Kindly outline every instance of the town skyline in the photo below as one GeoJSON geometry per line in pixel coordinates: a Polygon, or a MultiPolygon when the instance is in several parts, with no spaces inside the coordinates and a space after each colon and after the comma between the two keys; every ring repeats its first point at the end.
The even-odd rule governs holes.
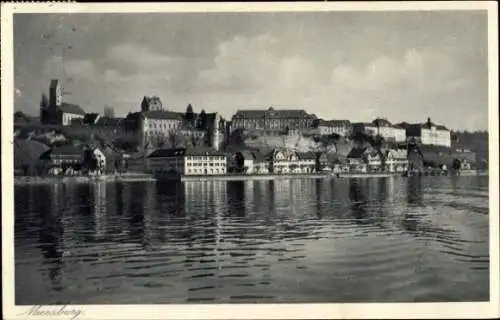
{"type": "Polygon", "coordinates": [[[324,119],[348,119],[354,122],[363,122],[382,117],[394,122],[426,122],[427,116],[453,130],[488,130],[488,90],[486,13],[476,12],[371,12],[326,12],[322,13],[284,13],[138,14],[79,14],[37,15],[21,14],[14,19],[15,43],[15,110],[38,115],[40,96],[48,91],[47,79],[60,78],[66,92],[72,92],[63,100],[80,105],[87,112],[102,112],[106,105],[113,107],[118,117],[138,110],[143,96],[159,96],[167,110],[184,112],[189,103],[197,110],[216,111],[229,120],[239,110],[273,108],[303,109],[324,119]],[[162,18],[168,17],[167,27],[162,18]]]}

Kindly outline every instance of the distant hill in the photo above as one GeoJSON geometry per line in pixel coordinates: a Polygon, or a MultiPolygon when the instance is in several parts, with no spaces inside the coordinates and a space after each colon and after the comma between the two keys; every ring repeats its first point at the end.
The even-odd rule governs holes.
{"type": "Polygon", "coordinates": [[[476,153],[476,161],[479,167],[483,162],[487,163],[489,154],[488,149],[489,139],[487,131],[477,131],[473,132],[463,131],[458,131],[456,132],[452,132],[453,139],[452,140],[452,150],[461,149],[467,149],[471,151],[476,153]]]}

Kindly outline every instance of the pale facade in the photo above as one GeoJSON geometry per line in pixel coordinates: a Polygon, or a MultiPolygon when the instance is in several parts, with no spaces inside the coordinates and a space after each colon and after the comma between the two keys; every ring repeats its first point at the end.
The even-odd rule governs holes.
{"type": "Polygon", "coordinates": [[[69,126],[72,122],[74,120],[78,119],[82,119],[83,121],[84,116],[83,114],[79,114],[66,112],[62,111],[61,115],[62,119],[61,120],[61,124],[64,126],[69,126]]]}
{"type": "Polygon", "coordinates": [[[239,129],[260,130],[294,130],[307,129],[312,127],[315,120],[316,120],[316,116],[309,114],[303,110],[284,109],[280,110],[276,110],[272,107],[265,110],[240,110],[232,117],[231,130],[239,129]]]}
{"type": "Polygon", "coordinates": [[[432,123],[429,117],[426,123],[416,124],[406,124],[406,133],[407,139],[410,139],[424,145],[429,145],[440,146],[450,148],[451,146],[451,131],[444,126],[432,123]]]}
{"type": "Polygon", "coordinates": [[[272,172],[280,174],[292,174],[307,173],[311,173],[315,172],[316,161],[314,157],[307,156],[306,154],[300,154],[294,151],[286,150],[279,150],[275,149],[272,153],[271,158],[272,172]]]}
{"type": "Polygon", "coordinates": [[[387,141],[402,142],[406,142],[406,131],[404,128],[394,125],[387,120],[379,118],[370,123],[357,123],[353,124],[353,132],[361,132],[373,136],[379,136],[383,138],[387,141]]]}
{"type": "Polygon", "coordinates": [[[386,163],[385,161],[387,171],[390,172],[404,172],[408,170],[409,163],[407,157],[407,151],[405,150],[389,150],[386,157],[386,163]]]}
{"type": "Polygon", "coordinates": [[[349,136],[351,132],[351,124],[349,120],[334,120],[326,121],[321,119],[316,122],[316,129],[320,135],[325,135],[336,134],[343,137],[349,136]]]}
{"type": "Polygon", "coordinates": [[[434,145],[438,146],[451,147],[451,135],[449,130],[442,129],[435,126],[428,128],[421,128],[420,142],[425,145],[434,145]]]}
{"type": "Polygon", "coordinates": [[[204,148],[189,148],[187,149],[181,148],[175,149],[161,149],[154,152],[148,157],[148,168],[154,175],[170,174],[193,175],[215,175],[226,174],[227,159],[225,154],[204,148]]]}
{"type": "Polygon", "coordinates": [[[139,131],[140,139],[144,144],[154,142],[155,139],[163,138],[167,138],[169,134],[170,134],[179,130],[182,124],[182,120],[178,113],[167,111],[150,111],[148,112],[142,112],[139,121],[139,131]]]}

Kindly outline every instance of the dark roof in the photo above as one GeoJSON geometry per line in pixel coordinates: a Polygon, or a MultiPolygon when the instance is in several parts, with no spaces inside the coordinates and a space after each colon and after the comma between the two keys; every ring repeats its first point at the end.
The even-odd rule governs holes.
{"type": "Polygon", "coordinates": [[[182,120],[181,114],[177,112],[170,111],[156,110],[152,110],[154,111],[149,111],[143,112],[143,115],[148,118],[157,119],[161,119],[168,120],[166,119],[173,120],[182,120]]]}
{"type": "Polygon", "coordinates": [[[425,122],[427,123],[422,123],[419,125],[423,128],[429,129],[433,126],[437,128],[435,129],[441,130],[445,130],[449,131],[449,129],[442,125],[437,125],[431,122],[425,122]]]}
{"type": "Polygon", "coordinates": [[[86,124],[94,124],[99,116],[99,114],[97,113],[86,113],[83,119],[83,123],[86,124]]]}
{"type": "Polygon", "coordinates": [[[358,158],[356,159],[362,158],[365,153],[366,149],[362,148],[352,148],[348,155],[347,154],[347,158],[358,158]]]}
{"type": "Polygon", "coordinates": [[[162,104],[161,99],[157,96],[148,97],[150,96],[144,96],[142,103],[144,103],[148,105],[148,106],[152,104],[159,104],[161,106],[162,104]]]}
{"type": "Polygon", "coordinates": [[[217,151],[211,148],[207,147],[195,147],[191,148],[182,148],[160,149],[156,150],[147,157],[162,157],[185,156],[200,156],[204,155],[217,156],[225,156],[225,153],[221,151],[217,151]]]}
{"type": "Polygon", "coordinates": [[[18,139],[14,139],[14,164],[16,167],[21,166],[30,166],[35,165],[40,156],[44,153],[49,150],[49,147],[46,145],[37,141],[31,140],[18,139]]]}
{"type": "Polygon", "coordinates": [[[52,79],[50,82],[50,88],[52,89],[56,87],[57,87],[58,83],[58,80],[56,79],[52,79]]]}
{"type": "Polygon", "coordinates": [[[299,158],[304,159],[316,159],[316,157],[315,153],[311,151],[306,151],[308,152],[297,152],[299,158]]]}
{"type": "Polygon", "coordinates": [[[308,114],[305,110],[301,109],[280,109],[276,110],[272,108],[268,108],[267,110],[238,110],[232,119],[251,118],[297,118],[306,117],[315,118],[315,116],[308,114]]]}
{"type": "Polygon", "coordinates": [[[126,116],[126,120],[132,121],[136,121],[140,118],[142,113],[140,112],[133,112],[135,113],[130,113],[126,116]]]}
{"type": "Polygon", "coordinates": [[[79,105],[62,102],[59,108],[62,112],[67,113],[76,114],[85,115],[85,112],[79,105]]]}
{"type": "Polygon", "coordinates": [[[377,125],[380,127],[391,127],[392,125],[393,124],[386,119],[382,118],[378,118],[373,121],[372,120],[372,124],[377,125]]]}
{"type": "Polygon", "coordinates": [[[71,145],[67,145],[67,146],[58,147],[54,148],[51,149],[51,154],[64,155],[82,155],[82,150],[71,145]]]}
{"type": "Polygon", "coordinates": [[[56,147],[48,150],[42,154],[40,155],[40,159],[49,159],[54,155],[78,156],[83,156],[83,151],[71,145],[65,145],[67,146],[56,147]]]}
{"type": "Polygon", "coordinates": [[[97,120],[96,124],[98,125],[109,126],[118,126],[126,119],[122,118],[103,117],[101,117],[97,120]]]}
{"type": "Polygon", "coordinates": [[[351,125],[351,122],[348,120],[328,120],[318,119],[318,123],[317,121],[318,126],[323,126],[342,127],[347,127],[351,125]]]}

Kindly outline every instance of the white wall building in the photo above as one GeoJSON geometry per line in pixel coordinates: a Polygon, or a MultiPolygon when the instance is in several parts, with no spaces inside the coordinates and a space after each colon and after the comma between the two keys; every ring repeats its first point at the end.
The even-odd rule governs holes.
{"type": "Polygon", "coordinates": [[[295,151],[291,150],[281,149],[274,149],[271,154],[270,158],[272,170],[275,173],[287,174],[300,173],[310,173],[315,172],[316,162],[314,154],[311,152],[303,153],[299,153],[295,151]]]}
{"type": "Polygon", "coordinates": [[[432,123],[429,117],[427,123],[417,124],[413,124],[407,125],[406,132],[407,139],[413,139],[419,143],[424,145],[428,145],[441,146],[451,148],[451,131],[444,126],[432,123]]]}
{"type": "Polygon", "coordinates": [[[202,147],[196,147],[194,148],[190,148],[160,149],[155,151],[149,155],[147,160],[148,164],[148,168],[154,175],[170,174],[193,175],[217,175],[226,173],[227,161],[226,155],[222,152],[218,152],[210,148],[202,147]]]}
{"type": "Polygon", "coordinates": [[[327,121],[320,118],[316,123],[317,132],[321,135],[325,135],[336,134],[343,137],[349,136],[351,132],[351,124],[349,120],[333,120],[327,121]]]}

